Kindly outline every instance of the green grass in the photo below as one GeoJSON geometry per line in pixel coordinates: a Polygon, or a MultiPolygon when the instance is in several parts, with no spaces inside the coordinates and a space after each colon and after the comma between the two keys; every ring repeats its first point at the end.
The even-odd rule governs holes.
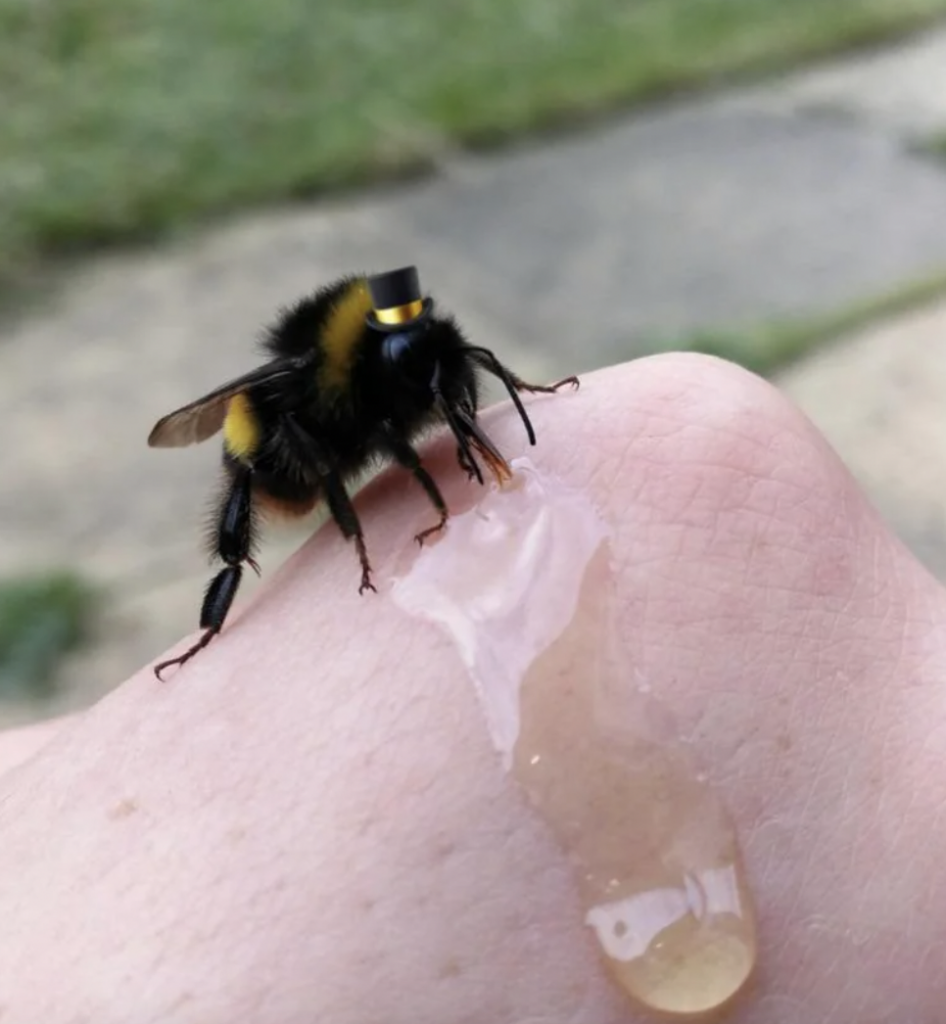
{"type": "Polygon", "coordinates": [[[695,351],[722,357],[763,375],[770,375],[796,361],[815,349],[882,320],[904,313],[946,296],[946,268],[939,272],[830,313],[810,318],[761,325],[753,329],[725,332],[697,333],[689,337],[655,345],[655,350],[695,351]]]}
{"type": "Polygon", "coordinates": [[[0,698],[43,698],[51,696],[55,689],[55,673],[62,657],[88,639],[97,604],[95,589],[69,571],[49,575],[0,580],[0,698]]]}
{"type": "Polygon", "coordinates": [[[481,142],[551,125],[666,92],[748,72],[767,73],[780,65],[906,31],[946,11],[946,0],[398,0],[215,0],[0,0],[0,238],[0,274],[26,266],[30,256],[149,235],[225,210],[348,184],[424,165],[444,140],[481,142]]]}
{"type": "Polygon", "coordinates": [[[922,141],[917,147],[918,152],[925,154],[931,155],[935,158],[942,160],[946,160],[946,133],[935,133],[933,136],[922,141]]]}

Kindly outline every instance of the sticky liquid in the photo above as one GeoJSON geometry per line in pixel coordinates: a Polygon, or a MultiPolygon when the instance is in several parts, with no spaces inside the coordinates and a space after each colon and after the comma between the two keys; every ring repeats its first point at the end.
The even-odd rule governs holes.
{"type": "Polygon", "coordinates": [[[694,764],[669,715],[637,673],[619,632],[606,527],[587,498],[541,475],[521,459],[511,485],[491,491],[476,508],[452,519],[445,538],[423,552],[394,587],[394,599],[410,612],[435,620],[455,639],[479,693],[493,740],[506,766],[554,834],[573,867],[586,922],[594,931],[606,966],[619,986],[644,1008],[676,1015],[707,1014],[722,1007],[746,984],[757,955],[754,917],[733,825],[721,801],[694,764]]]}

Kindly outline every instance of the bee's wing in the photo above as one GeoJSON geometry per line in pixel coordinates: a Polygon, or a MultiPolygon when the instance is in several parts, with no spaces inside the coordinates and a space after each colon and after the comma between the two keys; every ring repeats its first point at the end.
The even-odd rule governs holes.
{"type": "Polygon", "coordinates": [[[299,368],[299,361],[295,359],[276,359],[259,368],[229,382],[197,400],[161,418],[155,425],[148,438],[148,445],[152,447],[180,447],[202,442],[217,433],[223,426],[229,400],[235,395],[245,391],[252,386],[265,384],[291,374],[299,368]]]}

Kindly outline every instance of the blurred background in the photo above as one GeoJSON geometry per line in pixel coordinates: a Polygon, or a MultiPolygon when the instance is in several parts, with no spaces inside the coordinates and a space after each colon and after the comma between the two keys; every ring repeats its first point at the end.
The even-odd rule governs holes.
{"type": "MultiPolygon", "coordinates": [[[[897,530],[934,572],[946,575],[946,34],[946,0],[365,0],[236,0],[212,5],[182,0],[0,0],[0,410],[0,724],[21,721],[84,705],[193,629],[209,570],[200,546],[202,510],[217,475],[218,445],[170,452],[148,450],[144,441],[156,418],[255,364],[255,338],[277,308],[342,273],[417,263],[424,285],[523,376],[543,379],[669,349],[708,350],[772,377],[821,425],[897,530]]],[[[272,534],[260,557],[267,574],[312,530],[272,534]]]]}

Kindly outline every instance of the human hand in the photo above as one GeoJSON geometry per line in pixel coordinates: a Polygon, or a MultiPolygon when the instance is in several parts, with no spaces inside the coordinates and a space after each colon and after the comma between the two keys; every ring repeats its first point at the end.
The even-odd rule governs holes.
{"type": "MultiPolygon", "coordinates": [[[[162,685],[147,667],[84,715],[2,738],[0,756],[0,1019],[5,1024],[130,1021],[373,1024],[615,1024],[647,1020],[610,983],[578,910],[570,869],[540,820],[501,769],[458,654],[434,629],[406,616],[384,597],[358,597],[355,555],[331,526],[321,530],[201,655],[162,685]]],[[[756,976],[730,1013],[734,1022],[938,1022],[946,991],[935,955],[946,941],[946,885],[938,855],[946,845],[946,734],[943,727],[945,593],[887,531],[816,430],[768,385],[730,365],[694,356],[664,356],[587,376],[578,394],[529,403],[539,440],[535,463],[589,493],[612,525],[621,614],[634,622],[648,679],[686,733],[736,822],[759,918],[760,959],[756,976]]],[[[409,540],[428,510],[418,489],[393,470],[369,486],[357,502],[376,567],[409,540]]],[[[444,440],[425,459],[452,504],[470,493],[444,440]]],[[[521,427],[508,407],[485,415],[489,433],[510,457],[522,448],[521,427]]]]}

